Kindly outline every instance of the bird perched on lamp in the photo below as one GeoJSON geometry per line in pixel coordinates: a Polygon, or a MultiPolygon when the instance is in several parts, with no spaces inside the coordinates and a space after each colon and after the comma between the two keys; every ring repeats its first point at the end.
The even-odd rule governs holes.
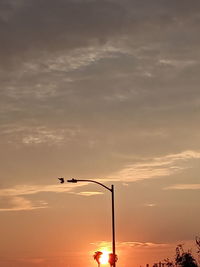
{"type": "Polygon", "coordinates": [[[58,178],[58,179],[62,185],[63,182],[64,184],[64,178],[58,178]]]}

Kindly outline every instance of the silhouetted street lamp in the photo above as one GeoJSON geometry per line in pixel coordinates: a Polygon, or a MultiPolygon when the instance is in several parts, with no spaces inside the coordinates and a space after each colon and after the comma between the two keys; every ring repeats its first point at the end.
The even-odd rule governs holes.
{"type": "MultiPolygon", "coordinates": [[[[116,265],[117,257],[115,253],[116,252],[115,245],[115,221],[114,198],[114,185],[111,185],[111,188],[110,188],[99,182],[93,180],[83,179],[71,179],[66,181],[71,183],[84,182],[90,182],[95,183],[105,188],[111,192],[112,211],[112,255],[114,255],[110,258],[113,259],[111,263],[110,261],[111,266],[115,267],[116,265]]],[[[63,182],[64,184],[64,178],[58,178],[62,184],[63,182]]]]}

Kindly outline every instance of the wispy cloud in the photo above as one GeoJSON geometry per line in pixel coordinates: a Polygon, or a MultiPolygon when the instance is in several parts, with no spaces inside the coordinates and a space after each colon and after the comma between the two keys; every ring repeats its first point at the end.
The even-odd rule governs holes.
{"type": "Polygon", "coordinates": [[[196,159],[200,159],[200,152],[196,151],[185,151],[180,153],[175,154],[171,154],[161,157],[156,157],[152,159],[144,159],[140,162],[129,164],[119,171],[108,176],[107,180],[123,181],[128,182],[136,181],[146,179],[150,179],[162,177],[171,175],[175,173],[179,172],[191,167],[191,161],[196,159]]]}
{"type": "MultiPolygon", "coordinates": [[[[74,189],[73,185],[63,185],[65,186],[58,184],[60,185],[20,185],[9,188],[5,188],[0,190],[0,196],[2,201],[0,208],[0,212],[11,211],[18,211],[33,210],[37,209],[46,208],[48,207],[48,203],[44,201],[40,200],[38,201],[27,199],[27,196],[29,196],[41,193],[65,193],[67,192],[72,193],[73,188],[74,189]]],[[[76,186],[77,189],[77,186],[83,186],[87,184],[88,183],[81,183],[76,186]]],[[[89,191],[88,194],[90,193],[89,191]]]]}
{"type": "Polygon", "coordinates": [[[31,126],[25,125],[27,126],[13,124],[3,125],[1,127],[1,137],[3,138],[5,137],[8,141],[10,143],[28,145],[26,146],[43,144],[52,145],[57,145],[65,143],[71,141],[71,140],[76,138],[80,133],[80,128],[76,126],[66,127],[68,126],[66,126],[62,128],[57,127],[57,129],[45,126],[31,126]]]}
{"type": "MultiPolygon", "coordinates": [[[[122,242],[117,242],[117,246],[119,249],[132,248],[165,248],[171,246],[171,244],[165,243],[160,243],[146,242],[128,241],[120,241],[122,242]]],[[[111,246],[110,242],[106,241],[96,241],[98,242],[90,243],[90,244],[97,247],[101,248],[105,247],[110,248],[111,246]]]]}
{"type": "Polygon", "coordinates": [[[8,203],[7,202],[8,207],[4,207],[0,208],[0,212],[11,211],[18,211],[33,210],[38,209],[45,208],[47,207],[47,203],[43,201],[38,201],[36,204],[31,201],[26,199],[23,197],[18,197],[14,196],[16,197],[9,198],[8,203]]]}
{"type": "MultiPolygon", "coordinates": [[[[34,59],[33,58],[28,61],[23,63],[16,71],[21,78],[23,78],[30,74],[39,75],[42,73],[47,75],[53,73],[57,72],[66,74],[66,73],[82,69],[91,65],[97,62],[102,59],[109,58],[114,58],[120,56],[118,55],[129,53],[121,47],[110,41],[104,45],[97,45],[89,46],[82,48],[76,48],[70,51],[68,50],[57,51],[57,52],[51,55],[42,54],[42,57],[34,59]]],[[[44,88],[45,85],[41,86],[38,83],[35,88],[30,89],[24,88],[24,90],[17,89],[16,87],[10,87],[10,90],[8,90],[8,95],[12,97],[18,97],[20,98],[24,96],[30,95],[38,97],[49,96],[54,96],[55,94],[59,94],[58,89],[56,93],[56,84],[52,82],[53,83],[49,83],[47,88],[44,88]]],[[[73,79],[68,79],[69,82],[73,82],[73,79]]]]}
{"type": "Polygon", "coordinates": [[[154,207],[158,205],[155,203],[145,203],[144,206],[147,207],[154,207]]]}
{"type": "MultiPolygon", "coordinates": [[[[58,184],[60,185],[20,185],[9,188],[5,188],[0,190],[0,196],[15,196],[32,195],[40,193],[63,193],[72,191],[73,187],[74,189],[73,185],[68,184],[63,186],[63,185],[58,184]]],[[[76,186],[77,187],[78,187],[86,185],[88,183],[81,183],[76,186]]]]}
{"type": "Polygon", "coordinates": [[[190,66],[192,66],[198,63],[198,61],[192,60],[182,60],[166,59],[160,59],[159,62],[160,64],[173,67],[180,68],[184,68],[190,66]]]}
{"type": "Polygon", "coordinates": [[[114,45],[110,44],[106,44],[102,46],[90,46],[86,48],[79,48],[65,54],[56,55],[56,56],[46,61],[46,65],[48,66],[47,70],[54,71],[65,71],[65,72],[79,69],[90,65],[93,64],[103,58],[111,58],[117,56],[117,53],[121,51],[114,46],[114,45]]]}
{"type": "Polygon", "coordinates": [[[101,195],[104,193],[102,192],[94,192],[87,191],[83,192],[75,193],[78,195],[90,197],[88,196],[101,195]]]}
{"type": "Polygon", "coordinates": [[[174,184],[176,185],[172,185],[164,188],[164,190],[200,190],[200,184],[174,184]]]}
{"type": "Polygon", "coordinates": [[[136,242],[129,241],[125,242],[120,242],[119,245],[121,247],[139,248],[165,248],[169,246],[169,244],[165,243],[161,243],[145,242],[136,242]]]}

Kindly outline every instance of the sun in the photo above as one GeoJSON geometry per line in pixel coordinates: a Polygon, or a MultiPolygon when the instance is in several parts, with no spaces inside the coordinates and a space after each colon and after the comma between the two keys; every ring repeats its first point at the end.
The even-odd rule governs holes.
{"type": "Polygon", "coordinates": [[[105,250],[101,250],[102,254],[100,257],[100,263],[103,264],[108,264],[109,256],[109,252],[105,250]]]}

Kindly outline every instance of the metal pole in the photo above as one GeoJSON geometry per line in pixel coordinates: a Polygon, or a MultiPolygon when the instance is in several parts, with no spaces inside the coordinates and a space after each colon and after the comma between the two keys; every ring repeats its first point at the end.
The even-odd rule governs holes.
{"type": "Polygon", "coordinates": [[[113,267],[117,266],[116,265],[115,258],[115,217],[114,202],[114,185],[111,185],[112,201],[112,251],[114,260],[113,265],[113,267]]]}

